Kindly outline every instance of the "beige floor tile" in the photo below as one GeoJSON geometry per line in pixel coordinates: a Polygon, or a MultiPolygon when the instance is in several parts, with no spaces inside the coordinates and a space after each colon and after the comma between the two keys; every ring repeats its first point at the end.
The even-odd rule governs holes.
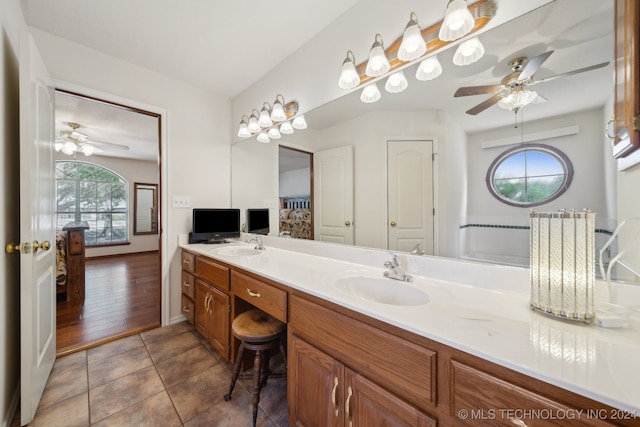
{"type": "Polygon", "coordinates": [[[166,391],[162,391],[99,422],[91,425],[98,427],[106,427],[110,426],[115,427],[131,426],[142,427],[155,427],[159,426],[166,427],[178,427],[182,425],[179,417],[166,391]]]}
{"type": "Polygon", "coordinates": [[[169,338],[159,340],[155,340],[146,344],[147,348],[152,359],[156,363],[177,355],[195,347],[203,347],[200,342],[191,331],[187,331],[180,334],[174,335],[169,338]]]}
{"type": "Polygon", "coordinates": [[[31,427],[74,427],[89,426],[89,416],[88,393],[82,393],[42,409],[39,408],[34,419],[29,425],[31,427]]]}
{"type": "Polygon", "coordinates": [[[56,359],[38,407],[42,409],[63,401],[71,397],[88,391],[87,372],[86,352],[83,351],[56,359]]]}
{"type": "Polygon", "coordinates": [[[164,390],[164,387],[155,368],[152,366],[105,384],[97,387],[89,391],[91,423],[95,423],[164,390]]]}
{"type": "MultiPolygon", "coordinates": [[[[252,412],[251,399],[248,393],[241,388],[235,391],[231,400],[222,402],[213,406],[206,411],[188,421],[183,425],[186,427],[208,427],[212,426],[221,427],[252,427],[252,412]]],[[[257,418],[256,426],[263,427],[276,427],[276,425],[263,410],[259,407],[257,418]]]]}
{"type": "Polygon", "coordinates": [[[148,331],[142,332],[140,335],[144,342],[147,344],[160,340],[161,341],[165,340],[193,329],[189,323],[185,322],[181,322],[170,326],[156,328],[148,331]]]}
{"type": "Polygon", "coordinates": [[[88,366],[89,388],[91,389],[106,383],[153,365],[153,363],[145,347],[141,346],[130,350],[112,357],[95,361],[89,360],[88,366]]]}
{"type": "Polygon", "coordinates": [[[87,359],[90,364],[98,360],[106,359],[136,348],[144,346],[144,343],[139,334],[124,338],[96,347],[87,350],[87,359]]]}
{"type": "Polygon", "coordinates": [[[219,364],[207,370],[175,385],[167,390],[183,422],[190,419],[214,405],[223,401],[224,394],[228,391],[230,380],[230,376],[226,370],[219,364]]]}
{"type": "Polygon", "coordinates": [[[219,363],[212,354],[200,345],[171,358],[162,360],[155,365],[166,387],[170,387],[193,376],[203,372],[219,363]]]}

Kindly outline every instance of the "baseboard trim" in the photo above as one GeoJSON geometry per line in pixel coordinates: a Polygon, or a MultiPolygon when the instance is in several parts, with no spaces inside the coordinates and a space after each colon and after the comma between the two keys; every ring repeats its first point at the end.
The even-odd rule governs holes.
{"type": "Polygon", "coordinates": [[[20,392],[21,388],[19,383],[15,390],[9,406],[8,411],[3,422],[2,427],[10,427],[17,410],[19,404],[20,398],[20,392]]]}

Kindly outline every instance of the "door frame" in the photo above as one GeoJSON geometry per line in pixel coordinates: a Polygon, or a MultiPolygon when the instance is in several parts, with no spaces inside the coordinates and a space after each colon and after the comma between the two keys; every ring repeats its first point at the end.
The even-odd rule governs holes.
{"type": "MultiPolygon", "coordinates": [[[[384,166],[385,174],[385,198],[387,205],[385,206],[386,214],[385,230],[389,225],[388,211],[388,197],[389,199],[388,186],[389,173],[388,166],[388,149],[389,141],[432,141],[433,151],[432,173],[433,189],[433,207],[435,211],[433,218],[433,256],[439,256],[439,190],[439,170],[438,166],[439,160],[439,151],[438,136],[387,136],[384,143],[385,157],[385,162],[384,166]]],[[[389,237],[387,232],[385,236],[386,247],[389,248],[389,237]]]]}
{"type": "Polygon", "coordinates": [[[166,109],[127,98],[60,80],[52,79],[55,89],[74,93],[79,95],[150,112],[160,116],[160,143],[159,147],[160,153],[159,167],[160,175],[158,195],[160,199],[159,239],[161,262],[160,268],[161,286],[161,326],[170,325],[170,291],[169,287],[170,283],[169,270],[170,272],[168,233],[164,232],[167,228],[169,222],[168,189],[168,168],[166,157],[168,149],[167,126],[168,113],[166,109]]]}

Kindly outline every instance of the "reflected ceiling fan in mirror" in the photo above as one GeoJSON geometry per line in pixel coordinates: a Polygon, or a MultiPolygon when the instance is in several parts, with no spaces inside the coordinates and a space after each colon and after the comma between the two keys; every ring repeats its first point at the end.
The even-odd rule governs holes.
{"type": "Polygon", "coordinates": [[[60,136],[56,138],[54,147],[56,151],[62,151],[62,153],[75,156],[78,152],[84,153],[86,157],[96,153],[100,153],[114,149],[119,150],[129,150],[128,146],[120,144],[90,140],[87,135],[78,131],[81,126],[80,124],[73,122],[68,122],[66,123],[72,130],[64,130],[60,132],[60,136]]]}
{"type": "Polygon", "coordinates": [[[559,78],[608,66],[608,62],[598,64],[548,77],[538,80],[532,79],[535,73],[554,51],[549,51],[529,59],[525,57],[519,57],[512,60],[508,64],[512,72],[503,78],[500,84],[480,86],[462,87],[455,92],[454,97],[488,94],[494,95],[465,112],[470,115],[476,115],[496,104],[503,108],[517,113],[520,109],[537,99],[547,101],[535,92],[527,89],[527,87],[559,78]]]}

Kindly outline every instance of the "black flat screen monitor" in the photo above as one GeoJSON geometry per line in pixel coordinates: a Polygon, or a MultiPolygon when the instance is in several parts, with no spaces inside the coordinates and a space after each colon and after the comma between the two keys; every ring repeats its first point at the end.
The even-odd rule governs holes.
{"type": "Polygon", "coordinates": [[[236,238],[240,237],[240,209],[221,209],[199,208],[194,208],[192,219],[192,232],[190,236],[190,243],[215,243],[224,241],[229,238],[236,238]]]}
{"type": "Polygon", "coordinates": [[[251,209],[247,209],[247,233],[257,234],[268,235],[269,231],[269,209],[265,208],[257,209],[253,209],[249,208],[251,209]]]}

